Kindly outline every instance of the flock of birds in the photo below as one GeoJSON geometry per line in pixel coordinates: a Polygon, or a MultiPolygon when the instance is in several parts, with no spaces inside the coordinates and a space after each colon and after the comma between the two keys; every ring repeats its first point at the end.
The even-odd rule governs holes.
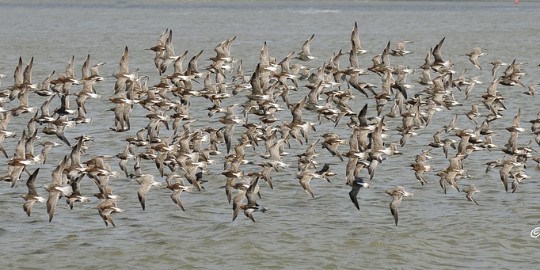
{"type": "MultiPolygon", "coordinates": [[[[121,212],[121,198],[115,194],[109,182],[111,178],[135,179],[140,186],[137,195],[143,210],[154,186],[170,189],[172,203],[185,210],[180,198],[182,193],[204,192],[209,166],[221,166],[226,199],[232,206],[233,222],[241,211],[253,222],[255,213],[268,210],[259,203],[261,189],[274,189],[273,171],[293,171],[282,158],[293,143],[306,151],[296,154],[296,178],[309,197],[316,198],[311,183],[314,178],[329,181],[338,174],[331,169],[336,164],[317,162],[320,149],[345,165],[345,182],[350,188],[350,200],[359,211],[363,206],[358,193],[372,185],[378,165],[402,152],[410,137],[423,131],[435,114],[448,110],[453,116],[416,157],[410,168],[402,168],[407,174],[411,168],[420,185],[429,185],[425,175],[434,169],[430,162],[434,148],[441,148],[449,166],[431,174],[438,177],[443,193],[449,187],[464,193],[467,200],[478,204],[473,195],[480,190],[473,184],[460,188],[460,180],[470,177],[463,161],[484,149],[504,152],[505,158],[488,162],[486,173],[497,168],[505,191],[515,192],[523,181],[530,178],[525,171],[531,159],[539,170],[540,157],[536,155],[532,141],[540,146],[540,111],[534,120],[521,121],[521,108],[504,130],[491,130],[490,124],[503,119],[505,97],[496,89],[501,86],[522,89],[534,99],[535,85],[524,85],[521,62],[494,60],[488,89],[464,116],[477,128],[463,128],[454,107],[461,106],[456,90],[464,93],[464,99],[469,99],[474,88],[483,83],[479,77],[467,77],[464,72],[456,72],[453,61],[443,55],[444,38],[426,53],[425,61],[415,68],[391,64],[391,57],[406,57],[413,52],[406,49],[407,41],[400,42],[392,49],[390,41],[373,57],[371,66],[360,66],[359,56],[370,52],[362,47],[356,22],[350,35],[351,47],[334,53],[328,61],[317,67],[307,67],[311,60],[320,59],[309,52],[316,35],[311,35],[304,43],[299,53],[291,52],[282,59],[271,57],[267,43],[263,44],[254,72],[244,73],[241,60],[233,57],[231,49],[236,37],[227,39],[217,45],[207,67],[199,69],[198,62],[203,50],[197,53],[184,65],[188,52],[175,53],[172,30],[165,30],[150,49],[155,54],[154,61],[160,82],[149,86],[150,77],[130,70],[128,46],[121,56],[112,94],[107,101],[113,106],[114,124],[109,130],[111,139],[121,132],[134,132],[126,139],[124,152],[107,156],[89,156],[87,152],[95,138],[82,134],[68,134],[78,125],[86,125],[92,122],[86,102],[93,99],[105,101],[95,88],[107,78],[100,75],[99,68],[105,63],[91,64],[90,54],[82,66],[82,77],[76,76],[73,56],[64,73],[56,75],[54,71],[39,84],[32,80],[33,57],[25,67],[21,58],[15,68],[13,84],[0,91],[0,150],[7,162],[7,172],[0,177],[13,188],[20,188],[20,181],[26,180],[23,209],[30,216],[35,202],[45,203],[50,223],[55,215],[58,201],[64,197],[70,208],[95,196],[98,200],[97,209],[106,226],[114,224],[112,215],[121,212]],[[49,176],[40,175],[40,165],[50,162],[47,158],[49,152],[70,149],[49,176]],[[130,116],[134,110],[145,110],[148,124],[139,130],[131,130],[130,116]],[[24,114],[31,117],[20,135],[10,130],[9,122],[21,119],[24,114]],[[208,116],[190,114],[191,104],[209,101],[208,116]],[[327,127],[338,127],[347,129],[347,138],[329,129],[316,139],[313,134],[324,122],[327,127]],[[92,195],[81,189],[81,182],[87,179],[94,183],[98,191],[92,195]],[[193,129],[191,124],[204,117],[209,117],[210,127],[193,129]],[[503,147],[493,144],[492,136],[508,136],[508,141],[503,147]],[[3,146],[9,139],[16,148],[10,156],[3,146]],[[399,132],[400,141],[389,141],[388,130],[399,132]],[[407,77],[421,69],[421,77],[412,84],[407,77]],[[143,164],[155,164],[157,173],[145,172],[143,164]],[[381,79],[376,83],[367,82],[362,77],[369,74],[381,79]],[[389,127],[388,118],[401,119],[401,125],[389,127]],[[43,191],[36,183],[51,179],[43,191]],[[530,136],[529,143],[520,143],[519,136],[530,136]],[[342,67],[341,56],[348,56],[347,67],[342,67]],[[314,122],[306,120],[305,113],[318,119],[314,122]],[[300,100],[289,100],[291,90],[300,100]],[[45,100],[41,105],[34,103],[38,96],[45,100]],[[530,131],[521,125],[526,123],[531,123],[530,131]],[[118,170],[113,169],[112,162],[118,162],[118,170]],[[53,100],[59,107],[49,108],[53,100]],[[41,152],[33,150],[40,145],[41,152]]],[[[403,186],[386,190],[394,223],[398,225],[398,208],[403,198],[413,196],[403,186]]],[[[474,48],[467,54],[474,69],[482,70],[481,57],[485,55],[480,48],[474,48]]]]}

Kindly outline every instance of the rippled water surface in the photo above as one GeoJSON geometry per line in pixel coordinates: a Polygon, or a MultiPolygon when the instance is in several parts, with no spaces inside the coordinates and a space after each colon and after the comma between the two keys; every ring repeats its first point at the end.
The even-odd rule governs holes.
{"type": "MultiPolygon", "coordinates": [[[[261,47],[266,41],[271,55],[279,60],[292,51],[299,52],[302,44],[312,34],[316,34],[310,50],[319,58],[302,64],[315,70],[341,49],[349,51],[351,27],[358,21],[363,46],[371,52],[359,57],[362,67],[372,66],[371,58],[382,51],[388,41],[413,40],[406,47],[415,52],[402,58],[391,57],[391,62],[416,68],[423,64],[426,53],[444,37],[443,56],[454,61],[457,73],[467,69],[466,76],[478,76],[484,83],[476,86],[468,100],[456,89],[456,98],[464,106],[437,113],[429,126],[419,131],[399,150],[404,154],[390,157],[379,166],[370,188],[359,193],[360,211],[356,210],[348,197],[349,187],[345,185],[345,163],[318,146],[318,163],[330,163],[336,174],[330,183],[318,179],[311,181],[316,199],[311,199],[301,188],[296,177],[296,156],[308,147],[293,141],[284,160],[292,167],[273,173],[274,190],[262,183],[260,203],[269,209],[266,213],[255,213],[255,223],[241,215],[231,223],[232,212],[222,187],[226,179],[221,174],[224,156],[214,156],[215,164],[210,166],[204,191],[181,194],[186,213],[171,203],[168,190],[156,188],[149,192],[145,212],[141,209],[136,193],[139,184],[123,177],[111,180],[115,193],[122,197],[118,206],[126,211],[113,215],[117,227],[106,227],[97,213],[97,199],[70,209],[61,198],[54,220],[48,224],[45,204],[36,204],[29,218],[22,209],[26,176],[12,189],[7,182],[0,186],[0,237],[2,241],[0,267],[4,269],[114,269],[141,268],[164,269],[177,268],[223,269],[286,268],[295,269],[456,268],[495,269],[536,268],[539,240],[530,236],[531,230],[540,225],[539,172],[532,160],[524,171],[532,178],[522,183],[516,194],[504,192],[497,170],[485,174],[485,162],[506,156],[499,150],[473,152],[463,163],[470,177],[459,181],[461,187],[474,183],[482,192],[475,194],[479,207],[467,201],[464,194],[451,189],[444,195],[435,174],[449,165],[440,148],[432,150],[434,170],[426,174],[427,185],[421,187],[410,168],[415,156],[428,147],[434,133],[448,123],[454,114],[463,114],[480,101],[491,79],[491,61],[500,58],[505,62],[520,61],[526,73],[522,80],[525,85],[539,84],[538,26],[540,3],[523,1],[518,7],[511,1],[472,3],[468,2],[242,1],[238,2],[210,1],[156,1],[151,3],[127,1],[95,1],[88,3],[65,1],[8,2],[0,1],[0,73],[8,75],[2,82],[1,88],[13,85],[12,75],[20,56],[26,64],[34,56],[33,81],[40,82],[54,70],[59,75],[74,54],[76,77],[87,54],[91,54],[92,63],[106,62],[99,72],[106,76],[116,73],[124,47],[129,46],[129,68],[149,77],[149,86],[160,82],[153,63],[153,51],[143,50],[154,45],[159,34],[167,28],[173,29],[175,52],[188,51],[188,58],[204,49],[199,66],[206,67],[216,45],[225,39],[237,36],[231,48],[234,58],[242,59],[245,73],[250,75],[257,63],[261,47]],[[388,207],[391,198],[383,191],[400,184],[415,195],[402,199],[399,226],[395,226],[388,207]],[[488,54],[479,58],[484,71],[476,70],[464,55],[474,47],[482,47],[488,54]]],[[[86,102],[93,123],[68,129],[66,135],[70,141],[82,134],[94,136],[94,140],[82,160],[98,155],[114,155],[124,149],[125,139],[147,124],[146,111],[137,105],[132,113],[132,129],[124,134],[109,130],[114,124],[113,105],[108,99],[113,93],[115,79],[111,77],[95,86],[102,99],[86,102]]],[[[539,98],[523,95],[523,88],[499,86],[498,90],[506,99],[504,117],[492,123],[495,144],[503,147],[510,135],[504,128],[511,125],[512,118],[521,107],[521,125],[528,130],[519,137],[520,146],[533,140],[531,146],[538,151],[528,121],[536,118],[540,105],[539,98]]],[[[192,130],[211,126],[220,127],[219,115],[209,118],[205,109],[213,104],[203,98],[192,97],[190,114],[198,120],[191,125],[192,130]]],[[[52,149],[46,164],[30,166],[29,171],[41,167],[37,183],[41,187],[50,181],[50,174],[70,148],[65,145],[52,149]]],[[[309,137],[313,143],[325,132],[333,131],[347,139],[350,132],[345,119],[336,127],[325,119],[309,137]]],[[[369,103],[368,116],[376,116],[374,101],[354,91],[356,98],[349,103],[356,112],[369,103]]],[[[386,142],[398,142],[401,136],[395,128],[402,124],[399,118],[385,118],[388,128],[386,142]]],[[[26,114],[13,119],[7,128],[20,134],[32,115],[26,114]]],[[[409,76],[411,96],[423,89],[416,81],[421,75],[419,70],[409,76]]],[[[258,162],[265,149],[262,144],[254,149],[246,147],[246,156],[258,162]]],[[[142,169],[163,183],[153,163],[145,161],[142,169]]],[[[5,150],[11,155],[18,140],[18,136],[4,140],[5,150]]],[[[476,127],[464,115],[460,115],[456,125],[461,128],[476,127]]],[[[98,190],[85,177],[81,190],[90,195],[98,190]]],[[[290,97],[295,103],[309,91],[302,87],[290,97]]],[[[377,75],[370,74],[362,78],[378,86],[382,83],[377,75]]],[[[224,101],[225,105],[244,101],[245,93],[224,101]]],[[[31,94],[30,104],[39,107],[45,99],[31,94]]],[[[304,119],[318,123],[316,114],[305,111],[304,119]]],[[[275,114],[282,121],[290,121],[290,111],[275,114]]],[[[114,170],[119,170],[116,157],[108,160],[114,170]]],[[[57,139],[41,133],[41,141],[57,139]]],[[[245,165],[245,172],[256,171],[257,167],[245,165]]],[[[342,67],[348,66],[347,56],[342,56],[342,67]]],[[[479,111],[485,115],[489,113],[482,105],[479,111]]],[[[1,176],[7,171],[5,165],[0,168],[1,176]]],[[[346,153],[348,145],[342,145],[340,150],[346,153]]],[[[43,188],[37,188],[41,195],[47,194],[43,188]]],[[[2,156],[0,160],[4,165],[9,160],[2,156]]],[[[56,98],[50,108],[59,105],[56,98]]],[[[235,136],[243,130],[238,126],[235,136]]]]}

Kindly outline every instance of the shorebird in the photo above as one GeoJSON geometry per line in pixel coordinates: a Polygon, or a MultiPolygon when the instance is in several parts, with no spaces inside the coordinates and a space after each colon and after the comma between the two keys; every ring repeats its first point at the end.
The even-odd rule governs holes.
{"type": "Polygon", "coordinates": [[[422,185],[427,184],[427,181],[423,178],[423,174],[432,170],[432,166],[426,163],[426,161],[423,155],[417,155],[415,159],[415,163],[411,164],[411,166],[414,172],[417,179],[421,184],[422,185]]]}
{"type": "Polygon", "coordinates": [[[514,166],[518,166],[522,164],[523,163],[517,162],[517,156],[514,156],[514,155],[509,158],[501,161],[500,167],[501,167],[499,171],[500,178],[504,186],[506,192],[508,192],[508,178],[510,177],[510,173],[514,166]]]}
{"type": "Polygon", "coordinates": [[[494,78],[497,72],[501,65],[502,66],[507,66],[508,64],[503,62],[501,59],[497,59],[493,61],[489,64],[493,65],[492,71],[492,75],[494,78]]]}
{"type": "Polygon", "coordinates": [[[336,173],[330,170],[330,165],[329,163],[325,163],[321,169],[315,172],[318,174],[322,176],[322,178],[323,178],[329,182],[331,182],[329,178],[336,175],[336,173]]]}
{"type": "Polygon", "coordinates": [[[364,178],[356,176],[352,182],[352,188],[350,192],[349,193],[351,200],[357,209],[360,210],[357,196],[361,188],[368,188],[370,187],[369,183],[365,182],[364,183],[364,178]]]}
{"type": "MultiPolygon", "coordinates": [[[[104,62],[96,64],[91,67],[90,66],[90,54],[88,54],[86,59],[82,67],[82,76],[81,80],[84,82],[85,81],[89,81],[93,83],[105,80],[105,78],[99,75],[99,67],[100,67],[106,64],[104,62]]],[[[95,89],[92,88],[92,92],[95,93],[95,89]]]]}
{"type": "Polygon", "coordinates": [[[268,144],[266,144],[266,152],[269,154],[262,155],[260,156],[271,161],[281,161],[282,152],[282,148],[285,144],[286,143],[286,139],[280,139],[276,141],[270,140],[269,139],[268,144]]]}
{"type": "Polygon", "coordinates": [[[418,83],[422,85],[429,86],[433,84],[431,76],[431,69],[422,69],[422,77],[420,77],[417,81],[418,83]]]}
{"type": "Polygon", "coordinates": [[[190,76],[187,78],[190,78],[189,82],[191,82],[191,79],[198,78],[202,77],[205,73],[198,70],[198,60],[201,55],[202,55],[203,51],[202,49],[201,51],[192,57],[188,63],[187,70],[186,70],[184,75],[186,76],[190,76]]]}
{"type": "Polygon", "coordinates": [[[528,121],[530,124],[531,122],[531,131],[534,133],[540,130],[540,111],[538,112],[537,113],[536,118],[528,121]]]}
{"type": "Polygon", "coordinates": [[[159,66],[158,70],[160,76],[166,72],[166,70],[170,64],[174,62],[178,57],[175,53],[173,42],[173,38],[172,29],[169,29],[169,33],[165,41],[163,53],[160,55],[161,61],[157,61],[159,62],[159,66]]]}
{"type": "Polygon", "coordinates": [[[485,135],[484,137],[484,141],[479,145],[480,147],[488,149],[488,151],[491,151],[491,149],[496,148],[498,148],[498,146],[492,142],[492,135],[485,135]]]}
{"type": "Polygon", "coordinates": [[[117,199],[115,198],[106,198],[108,199],[104,199],[99,203],[97,207],[99,215],[101,216],[106,226],[110,224],[114,227],[115,227],[115,225],[112,219],[112,214],[115,213],[119,213],[125,211],[117,207],[117,199]]]}
{"type": "Polygon", "coordinates": [[[497,167],[501,167],[502,165],[502,159],[498,159],[494,160],[491,160],[485,163],[485,165],[487,165],[485,172],[486,173],[487,173],[493,169],[493,168],[497,167]]]}
{"type": "Polygon", "coordinates": [[[273,189],[272,178],[271,173],[273,170],[278,171],[278,167],[280,166],[277,164],[282,162],[278,161],[274,161],[268,160],[270,161],[265,161],[261,163],[259,163],[255,164],[262,167],[262,169],[259,173],[261,178],[266,182],[271,189],[273,189]]]}
{"type": "Polygon", "coordinates": [[[532,96],[535,96],[537,92],[536,90],[536,86],[540,85],[539,84],[536,84],[532,85],[528,86],[528,87],[527,91],[523,92],[524,94],[532,96]]]}
{"type": "Polygon", "coordinates": [[[471,109],[470,111],[466,113],[467,118],[473,122],[474,122],[475,125],[478,125],[477,121],[474,119],[479,116],[480,116],[480,114],[478,110],[478,106],[477,104],[473,104],[471,105],[471,109]]]}
{"type": "Polygon", "coordinates": [[[517,132],[521,133],[526,131],[526,129],[521,127],[520,127],[521,109],[520,107],[518,110],[518,111],[514,117],[513,116],[512,124],[511,126],[506,128],[509,132],[517,132]]]}
{"type": "Polygon", "coordinates": [[[391,213],[394,219],[396,227],[398,223],[398,208],[401,203],[403,197],[406,197],[413,196],[413,194],[408,192],[401,186],[397,186],[396,188],[388,190],[385,191],[388,195],[392,196],[392,200],[390,204],[389,203],[391,213]]]}
{"type": "Polygon", "coordinates": [[[447,71],[451,73],[453,72],[452,69],[452,65],[451,61],[447,60],[446,61],[443,59],[442,52],[442,47],[445,40],[445,37],[433,48],[432,53],[434,60],[431,64],[431,68],[435,71],[442,74],[446,72],[447,71]]]}
{"type": "Polygon", "coordinates": [[[97,99],[101,97],[101,95],[97,94],[93,88],[96,81],[93,79],[89,79],[87,80],[83,80],[83,84],[82,82],[83,88],[74,95],[77,96],[76,103],[79,109],[81,107],[85,114],[86,113],[87,113],[86,107],[85,105],[88,98],[95,99],[97,99]]]}
{"type": "Polygon", "coordinates": [[[11,100],[18,98],[21,100],[21,96],[25,95],[30,90],[36,89],[38,84],[31,83],[31,76],[33,64],[33,56],[23,71],[22,66],[22,58],[19,58],[19,63],[15,71],[14,76],[14,85],[8,88],[9,91],[10,89],[9,98],[11,100]]]}
{"type": "Polygon", "coordinates": [[[391,49],[390,54],[390,55],[397,56],[405,56],[405,55],[413,53],[412,51],[409,51],[405,49],[405,44],[407,43],[411,43],[413,42],[409,40],[406,40],[396,43],[396,47],[395,49],[391,49]]]}
{"type": "Polygon", "coordinates": [[[521,77],[526,74],[521,70],[521,64],[525,64],[524,63],[516,62],[516,59],[514,59],[511,64],[507,67],[502,76],[500,76],[498,82],[503,85],[509,86],[513,86],[518,85],[524,88],[525,88],[525,85],[520,81],[521,77]]]}
{"type": "Polygon", "coordinates": [[[353,51],[359,55],[363,54],[368,52],[368,50],[363,49],[362,45],[361,44],[359,33],[359,30],[357,22],[356,21],[352,30],[351,35],[352,51],[353,51]]]}
{"type": "Polygon", "coordinates": [[[445,158],[448,158],[448,151],[451,146],[454,149],[456,149],[455,140],[447,138],[443,140],[441,139],[440,134],[441,136],[441,131],[437,131],[433,136],[433,142],[429,142],[429,146],[436,148],[442,147],[443,149],[443,153],[445,154],[445,158]]]}
{"type": "Polygon", "coordinates": [[[157,44],[149,48],[144,49],[147,50],[151,50],[155,52],[154,62],[156,69],[160,70],[160,68],[162,60],[165,50],[165,45],[167,37],[168,32],[169,34],[169,30],[168,27],[165,31],[160,34],[157,40],[157,44]]]}
{"type": "Polygon", "coordinates": [[[6,132],[3,130],[1,130],[0,133],[0,153],[1,151],[6,158],[8,158],[9,157],[7,153],[4,148],[3,143],[6,137],[6,132]]]}
{"type": "Polygon", "coordinates": [[[313,159],[318,156],[320,155],[316,151],[316,147],[320,141],[320,139],[316,141],[311,143],[303,153],[297,155],[298,159],[298,170],[300,171],[304,170],[309,169],[316,166],[317,162],[313,159]]]}
{"type": "Polygon", "coordinates": [[[323,149],[327,149],[332,155],[332,156],[336,156],[342,161],[344,160],[341,154],[338,149],[339,145],[343,143],[345,143],[345,141],[339,138],[338,134],[329,132],[322,135],[324,139],[322,143],[322,147],[323,149]]]}
{"type": "MultiPolygon", "coordinates": [[[[433,64],[432,57],[433,50],[431,47],[429,51],[426,55],[424,59],[424,64],[423,64],[419,67],[424,70],[430,70],[431,68],[432,62],[433,64]]],[[[430,83],[427,82],[429,81],[425,81],[426,85],[428,84],[432,84],[432,82],[430,83]]],[[[432,79],[428,80],[431,81],[431,80],[432,79]]]]}
{"type": "Polygon", "coordinates": [[[278,67],[276,64],[276,59],[269,54],[269,49],[265,40],[261,49],[259,57],[259,62],[254,72],[251,77],[250,82],[252,89],[252,94],[262,94],[261,90],[260,79],[260,73],[263,71],[268,71],[273,72],[277,71],[278,67]]]}
{"type": "Polygon", "coordinates": [[[371,150],[369,153],[369,159],[370,163],[368,167],[368,172],[370,176],[370,180],[372,180],[375,174],[376,169],[379,163],[386,158],[384,155],[388,155],[393,153],[395,151],[390,147],[384,147],[383,136],[384,116],[376,126],[371,135],[371,150]]]}
{"type": "Polygon", "coordinates": [[[72,189],[72,193],[67,196],[66,197],[66,202],[69,206],[72,210],[75,202],[79,202],[83,203],[86,202],[90,202],[90,198],[82,195],[80,189],[80,187],[81,181],[84,175],[73,180],[72,179],[70,184],[72,189]]]}
{"type": "Polygon", "coordinates": [[[116,103],[116,106],[109,110],[114,111],[115,118],[115,122],[114,127],[109,128],[116,132],[124,132],[130,130],[131,127],[130,122],[129,116],[132,110],[132,104],[126,103],[120,102],[122,103],[116,103]]]}
{"type": "Polygon", "coordinates": [[[21,90],[23,85],[23,64],[22,57],[19,57],[18,65],[15,69],[14,74],[14,82],[13,86],[8,87],[8,94],[9,100],[13,100],[17,97],[21,90]]]}
{"type": "Polygon", "coordinates": [[[135,78],[136,75],[129,72],[129,50],[127,46],[126,46],[119,62],[119,72],[112,76],[116,77],[117,81],[115,82],[114,93],[115,94],[117,94],[125,91],[126,89],[126,82],[130,79],[135,78]]]}
{"type": "Polygon", "coordinates": [[[217,73],[220,70],[232,70],[232,65],[230,64],[234,62],[233,56],[232,58],[230,48],[232,42],[236,39],[236,35],[223,41],[218,44],[214,49],[216,56],[209,59],[213,61],[207,69],[217,73]]]}
{"type": "Polygon", "coordinates": [[[47,212],[49,216],[49,222],[51,222],[54,216],[58,199],[62,196],[69,196],[72,192],[71,186],[67,184],[67,177],[64,177],[64,170],[67,165],[67,157],[66,155],[59,165],[53,170],[52,175],[52,182],[45,187],[48,192],[49,192],[49,196],[46,203],[47,205],[47,212]]]}
{"type": "Polygon", "coordinates": [[[266,208],[262,207],[257,203],[255,199],[255,195],[259,193],[259,188],[258,184],[259,176],[256,172],[255,174],[252,174],[253,178],[250,183],[238,183],[234,186],[238,191],[238,192],[233,201],[233,222],[237,217],[238,214],[242,209],[245,215],[245,216],[249,218],[251,221],[256,222],[252,214],[257,211],[264,212],[266,211],[266,208]],[[247,199],[247,203],[243,203],[244,199],[247,199]]]}
{"type": "Polygon", "coordinates": [[[37,94],[41,96],[52,96],[56,94],[53,90],[52,92],[51,86],[52,76],[54,75],[55,71],[53,70],[37,87],[34,91],[37,94]]]}
{"type": "Polygon", "coordinates": [[[481,70],[483,70],[482,69],[478,61],[478,57],[485,55],[487,54],[483,52],[482,52],[480,47],[475,47],[470,52],[465,55],[468,56],[471,63],[477,68],[481,70]]]}
{"type": "Polygon", "coordinates": [[[447,133],[456,128],[457,114],[454,114],[452,120],[446,125],[444,125],[444,131],[447,133]]]}
{"type": "Polygon", "coordinates": [[[222,172],[222,176],[223,175],[227,177],[226,181],[225,186],[224,186],[227,198],[229,203],[231,203],[233,191],[233,189],[238,189],[239,186],[236,185],[240,183],[235,183],[236,179],[241,179],[244,175],[243,171],[237,171],[233,169],[230,170],[222,172]]]}
{"type": "Polygon", "coordinates": [[[280,88],[283,92],[280,94],[284,102],[288,105],[290,105],[288,94],[290,89],[295,90],[299,88],[298,81],[298,69],[292,69],[290,65],[290,60],[293,58],[294,52],[291,52],[280,62],[278,64],[281,68],[280,73],[277,72],[273,75],[277,80],[282,87],[280,88]],[[287,84],[287,80],[289,80],[293,83],[292,87],[287,84]]]}
{"type": "Polygon", "coordinates": [[[313,198],[315,198],[314,195],[313,191],[310,185],[310,181],[314,178],[322,178],[322,175],[319,174],[315,172],[307,170],[303,171],[301,171],[297,173],[297,177],[299,180],[299,182],[303,189],[313,198]]]}
{"type": "Polygon", "coordinates": [[[185,186],[183,182],[184,181],[176,182],[171,181],[175,178],[181,177],[179,175],[173,174],[168,174],[165,180],[166,180],[166,184],[168,189],[172,191],[171,198],[174,203],[183,211],[185,211],[185,209],[183,205],[180,200],[180,196],[183,191],[190,192],[192,191],[193,186],[185,186]]]}
{"type": "Polygon", "coordinates": [[[536,162],[536,166],[535,166],[537,170],[540,170],[540,156],[535,156],[531,159],[536,162]]]}
{"type": "Polygon", "coordinates": [[[67,65],[64,73],[59,74],[58,78],[51,81],[50,83],[53,90],[63,96],[69,96],[72,85],[77,85],[81,83],[81,81],[76,79],[75,80],[74,65],[75,56],[73,55],[67,65]]]}
{"type": "Polygon", "coordinates": [[[384,49],[381,54],[379,54],[373,57],[372,60],[373,65],[367,69],[379,75],[383,75],[385,72],[390,71],[391,67],[390,66],[389,56],[390,52],[390,41],[389,41],[384,49]]]}
{"type": "Polygon", "coordinates": [[[40,169],[41,168],[37,168],[30,176],[27,181],[26,185],[28,189],[28,193],[24,195],[23,196],[25,202],[23,205],[23,209],[29,217],[31,215],[32,207],[36,201],[42,203],[46,202],[46,199],[38,195],[38,193],[35,185],[35,181],[40,169]]]}
{"type": "Polygon", "coordinates": [[[471,144],[469,143],[471,139],[474,135],[474,131],[470,129],[465,129],[463,130],[456,130],[456,136],[460,137],[460,139],[459,143],[457,147],[457,155],[459,155],[466,156],[465,151],[466,153],[466,148],[471,144]]]}
{"type": "MultiPolygon", "coordinates": [[[[8,182],[11,182],[11,187],[13,188],[16,184],[20,178],[27,165],[29,165],[34,162],[32,161],[27,160],[24,158],[13,157],[8,163],[7,174],[4,176],[0,178],[1,179],[8,182]]],[[[24,147],[24,143],[22,147],[23,149],[24,147]]]]}
{"type": "Polygon", "coordinates": [[[458,186],[456,181],[458,177],[464,175],[466,171],[463,168],[463,159],[467,156],[458,154],[449,158],[448,159],[449,163],[448,167],[440,171],[436,176],[440,176],[440,184],[445,194],[446,194],[446,185],[450,183],[451,187],[460,192],[459,186],[458,186]]]}
{"type": "Polygon", "coordinates": [[[133,148],[132,150],[132,146],[131,142],[128,142],[125,147],[123,152],[119,153],[115,155],[119,160],[119,166],[121,170],[125,173],[126,178],[130,176],[129,175],[127,167],[127,160],[135,158],[135,154],[133,148]]]}
{"type": "Polygon", "coordinates": [[[302,51],[298,53],[298,54],[295,58],[300,60],[303,61],[310,61],[316,59],[316,57],[312,56],[310,50],[311,44],[313,39],[315,35],[313,34],[304,42],[302,47],[302,51]]]}
{"type": "Polygon", "coordinates": [[[40,108],[40,115],[34,120],[40,124],[53,122],[56,118],[52,117],[52,116],[50,113],[49,106],[52,100],[55,96],[56,95],[52,95],[43,102],[40,108]]]}
{"type": "Polygon", "coordinates": [[[335,83],[339,83],[346,80],[345,75],[351,75],[355,73],[361,74],[365,74],[365,70],[361,68],[358,59],[358,49],[351,49],[349,52],[349,67],[343,70],[339,66],[340,63],[339,60],[342,55],[346,55],[341,50],[333,55],[328,64],[325,68],[328,72],[332,72],[335,83]]]}
{"type": "Polygon", "coordinates": [[[511,172],[510,177],[512,177],[514,179],[512,183],[512,193],[516,193],[515,192],[522,181],[526,179],[530,179],[531,177],[523,172],[522,168],[517,169],[519,170],[515,170],[511,172]]]}
{"type": "MultiPolygon", "coordinates": [[[[205,182],[203,178],[203,174],[204,169],[207,165],[207,162],[203,161],[195,161],[200,159],[198,158],[189,158],[184,162],[180,164],[180,168],[185,172],[184,176],[189,183],[197,189],[197,191],[200,191],[205,188],[201,185],[205,182]],[[203,171],[197,171],[201,168],[203,171]]],[[[190,154],[195,157],[199,155],[197,152],[190,154]]]]}
{"type": "Polygon", "coordinates": [[[466,196],[467,200],[472,202],[476,204],[477,205],[479,205],[475,199],[473,197],[474,193],[479,192],[481,191],[479,190],[478,190],[474,184],[472,184],[470,185],[464,189],[462,191],[466,193],[466,196]]]}
{"type": "Polygon", "coordinates": [[[145,174],[138,176],[134,179],[142,186],[138,189],[137,194],[141,205],[143,210],[145,210],[145,206],[146,196],[152,186],[161,186],[161,183],[157,182],[154,180],[154,176],[149,174],[145,174]]]}

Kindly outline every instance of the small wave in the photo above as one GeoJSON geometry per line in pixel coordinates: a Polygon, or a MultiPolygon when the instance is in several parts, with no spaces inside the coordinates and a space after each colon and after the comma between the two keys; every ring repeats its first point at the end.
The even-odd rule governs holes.
{"type": "Polygon", "coordinates": [[[330,9],[302,9],[304,10],[299,10],[291,12],[292,13],[305,14],[310,15],[315,14],[334,13],[341,13],[341,11],[340,10],[330,9]]]}

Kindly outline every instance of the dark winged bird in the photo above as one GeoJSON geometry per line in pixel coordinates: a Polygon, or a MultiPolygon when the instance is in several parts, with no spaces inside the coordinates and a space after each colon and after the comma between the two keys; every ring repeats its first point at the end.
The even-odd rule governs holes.
{"type": "Polygon", "coordinates": [[[368,188],[370,187],[369,183],[364,182],[364,180],[362,177],[358,177],[357,175],[352,183],[352,188],[350,192],[349,193],[351,200],[357,209],[360,210],[360,209],[357,196],[361,188],[368,188]]]}

